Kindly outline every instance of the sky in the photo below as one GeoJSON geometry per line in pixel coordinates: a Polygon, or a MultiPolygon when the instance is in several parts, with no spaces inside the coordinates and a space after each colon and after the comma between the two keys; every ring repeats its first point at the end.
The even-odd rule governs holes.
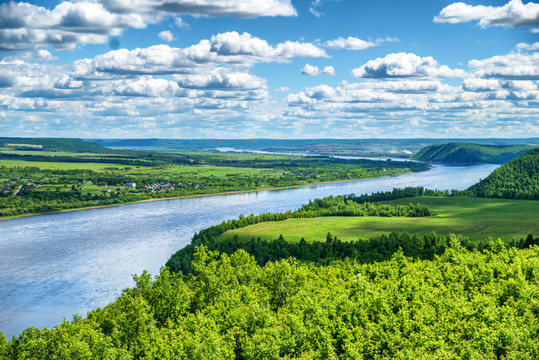
{"type": "Polygon", "coordinates": [[[238,139],[245,138],[420,138],[539,137],[539,3],[516,0],[473,0],[462,2],[439,0],[80,0],[67,1],[56,0],[21,2],[0,0],[0,136],[23,137],[238,139]]]}

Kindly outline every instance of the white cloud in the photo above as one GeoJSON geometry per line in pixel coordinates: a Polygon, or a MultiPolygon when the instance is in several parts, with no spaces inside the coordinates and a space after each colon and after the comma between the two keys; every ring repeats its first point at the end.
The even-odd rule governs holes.
{"type": "Polygon", "coordinates": [[[299,57],[329,57],[325,51],[310,43],[302,43],[298,42],[286,41],[286,42],[278,44],[275,49],[275,54],[274,56],[286,58],[299,57]]]}
{"type": "Polygon", "coordinates": [[[335,71],[333,66],[327,66],[322,70],[322,74],[333,75],[333,76],[335,75],[335,71]]]}
{"type": "Polygon", "coordinates": [[[517,50],[532,51],[539,50],[539,42],[536,42],[532,44],[522,43],[520,43],[516,45],[517,50]]]}
{"type": "Polygon", "coordinates": [[[309,8],[309,12],[315,16],[319,18],[325,14],[320,11],[316,9],[321,6],[322,2],[321,0],[315,0],[311,2],[311,6],[309,8]]]}
{"type": "Polygon", "coordinates": [[[490,77],[516,79],[520,79],[524,80],[531,79],[539,79],[539,52],[535,52],[530,54],[520,53],[511,53],[506,55],[498,56],[480,60],[469,60],[468,67],[476,70],[474,73],[477,77],[490,77]]]}
{"type": "Polygon", "coordinates": [[[240,18],[252,18],[262,16],[297,16],[297,12],[293,7],[290,0],[229,0],[225,1],[217,0],[100,0],[106,7],[112,11],[121,13],[132,12],[162,12],[179,14],[202,15],[210,16],[214,17],[229,16],[240,18]]]}
{"type": "Polygon", "coordinates": [[[374,42],[361,40],[361,39],[350,36],[348,38],[344,38],[340,37],[334,40],[328,41],[325,44],[326,47],[337,49],[358,50],[363,50],[372,47],[376,46],[379,44],[374,42]]]}
{"type": "Polygon", "coordinates": [[[23,52],[8,56],[3,59],[3,62],[12,62],[17,60],[27,62],[47,62],[60,59],[51,54],[48,50],[41,49],[34,52],[23,52]]]}
{"type": "Polygon", "coordinates": [[[493,79],[470,78],[463,80],[463,88],[468,91],[495,91],[501,89],[501,84],[499,80],[493,79]]]}
{"type": "Polygon", "coordinates": [[[229,90],[244,90],[267,89],[266,80],[243,72],[233,72],[229,70],[221,68],[218,68],[210,73],[202,75],[175,75],[174,78],[180,87],[198,89],[229,90]]]}
{"type": "Polygon", "coordinates": [[[158,35],[163,41],[170,42],[174,40],[175,40],[175,38],[171,31],[161,31],[158,35]]]}
{"type": "Polygon", "coordinates": [[[39,48],[49,45],[58,49],[73,49],[77,43],[90,43],[97,44],[106,42],[109,35],[119,35],[123,29],[128,27],[137,28],[146,28],[146,23],[139,14],[117,14],[109,12],[101,3],[82,2],[62,2],[52,10],[32,4],[11,2],[0,5],[0,49],[11,50],[39,48]]]}
{"type": "MultiPolygon", "coordinates": [[[[297,16],[296,12],[289,0],[238,0],[232,1],[204,0],[80,0],[60,2],[54,9],[50,10],[44,7],[27,3],[11,1],[0,5],[0,50],[16,50],[42,48],[49,46],[62,50],[74,50],[77,44],[102,44],[107,42],[110,36],[119,36],[125,28],[145,29],[148,24],[159,23],[168,14],[185,14],[215,16],[231,16],[243,18],[249,18],[261,16],[297,16]]],[[[176,21],[177,26],[185,26],[179,17],[176,21]]]]}
{"type": "Polygon", "coordinates": [[[129,79],[112,82],[112,91],[115,95],[126,96],[149,96],[153,97],[166,96],[175,96],[179,91],[179,87],[176,82],[158,78],[154,78],[150,76],[142,76],[136,79],[129,79]]]}
{"type": "Polygon", "coordinates": [[[283,87],[285,86],[274,89],[274,91],[279,92],[289,92],[291,89],[287,87],[283,87]]]}
{"type": "Polygon", "coordinates": [[[454,70],[444,65],[438,66],[437,62],[431,57],[421,57],[412,53],[390,53],[383,58],[379,58],[369,61],[362,66],[352,70],[352,75],[359,78],[388,78],[411,77],[465,77],[467,76],[464,70],[456,69],[454,70]]]}
{"type": "Polygon", "coordinates": [[[481,27],[496,26],[514,27],[523,26],[534,26],[539,25],[539,4],[531,2],[523,4],[521,0],[510,0],[508,3],[500,7],[479,5],[475,6],[459,2],[451,4],[441,10],[439,15],[434,18],[434,21],[440,23],[449,23],[453,24],[478,20],[481,27]]]}
{"type": "Polygon", "coordinates": [[[302,68],[301,73],[304,75],[314,76],[319,74],[320,72],[319,68],[316,66],[314,66],[307,64],[302,68]]]}
{"type": "Polygon", "coordinates": [[[190,25],[184,22],[182,18],[180,17],[176,17],[175,20],[175,25],[180,28],[183,28],[190,29],[190,25]]]}
{"type": "Polygon", "coordinates": [[[335,71],[333,67],[334,66],[326,66],[322,71],[316,66],[314,66],[307,64],[302,68],[301,73],[304,75],[312,76],[316,76],[322,74],[331,75],[335,75],[335,71]]]}
{"type": "Polygon", "coordinates": [[[309,43],[285,42],[273,47],[263,40],[246,33],[229,32],[215,35],[209,40],[202,40],[198,44],[185,48],[175,48],[164,44],[152,46],[147,48],[138,48],[133,50],[121,49],[107,52],[92,59],[79,60],[74,63],[74,71],[77,76],[94,77],[104,72],[122,74],[128,73],[139,74],[178,74],[199,72],[201,68],[213,69],[217,66],[228,64],[237,66],[250,67],[256,63],[263,62],[285,62],[294,57],[323,57],[328,56],[324,51],[309,43]]]}

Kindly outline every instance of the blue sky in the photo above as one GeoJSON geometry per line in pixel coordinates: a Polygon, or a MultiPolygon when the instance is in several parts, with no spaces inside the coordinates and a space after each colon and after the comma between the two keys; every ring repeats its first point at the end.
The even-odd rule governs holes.
{"type": "Polygon", "coordinates": [[[539,3],[517,0],[456,2],[452,1],[262,0],[58,0],[21,2],[0,1],[0,133],[4,136],[33,136],[103,138],[292,138],[539,137],[539,3]]]}

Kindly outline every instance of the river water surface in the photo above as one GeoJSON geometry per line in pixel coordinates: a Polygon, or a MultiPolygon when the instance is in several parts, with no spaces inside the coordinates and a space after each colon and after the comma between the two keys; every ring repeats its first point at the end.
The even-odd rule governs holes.
{"type": "Polygon", "coordinates": [[[236,218],[241,214],[259,214],[265,212],[279,212],[296,209],[310,200],[330,195],[361,194],[412,186],[422,186],[432,189],[464,189],[489,175],[499,165],[479,165],[464,167],[437,166],[426,172],[361,181],[315,185],[292,189],[139,203],[131,205],[44,215],[0,221],[0,330],[9,338],[23,330],[26,326],[51,327],[76,313],[84,316],[89,310],[106,305],[121,293],[122,289],[133,285],[131,274],[139,274],[145,269],[155,275],[173,253],[188,244],[195,232],[228,219],[236,218]]]}

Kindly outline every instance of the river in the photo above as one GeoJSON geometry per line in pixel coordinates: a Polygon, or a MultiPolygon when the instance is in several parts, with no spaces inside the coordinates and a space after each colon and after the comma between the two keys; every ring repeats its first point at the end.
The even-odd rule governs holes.
{"type": "Polygon", "coordinates": [[[122,206],[43,215],[0,221],[0,330],[9,338],[23,330],[26,326],[49,327],[61,322],[63,317],[70,320],[75,313],[85,316],[89,310],[106,305],[121,293],[122,289],[133,285],[131,274],[139,274],[145,269],[156,275],[172,253],[189,243],[194,233],[214,224],[244,215],[293,210],[313,199],[333,195],[372,193],[410,186],[422,186],[432,189],[464,189],[489,175],[499,165],[480,165],[465,167],[437,166],[426,172],[360,181],[314,185],[290,189],[139,203],[122,206]]]}

